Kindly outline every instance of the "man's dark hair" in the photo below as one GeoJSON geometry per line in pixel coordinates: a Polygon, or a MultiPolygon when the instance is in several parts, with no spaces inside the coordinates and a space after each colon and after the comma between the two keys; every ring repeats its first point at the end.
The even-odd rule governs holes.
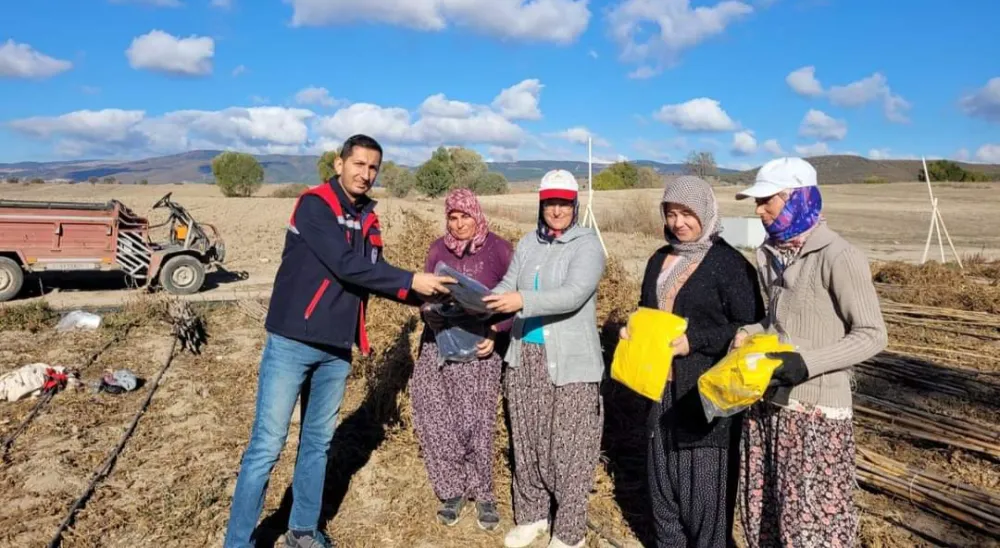
{"type": "Polygon", "coordinates": [[[382,148],[376,140],[364,134],[355,134],[350,137],[343,143],[340,155],[341,159],[345,160],[350,157],[355,147],[377,151],[380,156],[380,164],[383,153],[382,148]]]}

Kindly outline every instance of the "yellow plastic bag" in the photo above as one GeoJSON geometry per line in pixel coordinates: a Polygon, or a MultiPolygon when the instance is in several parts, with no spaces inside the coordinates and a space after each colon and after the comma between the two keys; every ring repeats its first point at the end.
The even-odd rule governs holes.
{"type": "Polygon", "coordinates": [[[660,401],[670,370],[673,354],[671,342],[685,333],[688,324],[685,319],[674,314],[650,308],[641,307],[630,316],[628,323],[629,339],[620,341],[616,349],[611,367],[611,377],[637,393],[655,401],[660,401]]]}
{"type": "Polygon", "coordinates": [[[710,421],[717,417],[727,417],[744,410],[762,398],[767,389],[774,371],[782,361],[764,357],[765,353],[795,351],[795,346],[780,342],[778,335],[761,333],[750,336],[744,345],[732,351],[715,365],[700,376],[698,383],[699,392],[707,420],[710,421]]]}

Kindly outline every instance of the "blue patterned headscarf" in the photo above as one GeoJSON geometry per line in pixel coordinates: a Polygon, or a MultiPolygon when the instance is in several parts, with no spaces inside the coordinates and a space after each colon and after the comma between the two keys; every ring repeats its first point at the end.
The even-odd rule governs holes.
{"type": "Polygon", "coordinates": [[[790,190],[783,209],[771,224],[764,226],[771,241],[778,243],[791,241],[814,227],[821,220],[822,200],[820,189],[816,186],[798,188],[790,190]]]}

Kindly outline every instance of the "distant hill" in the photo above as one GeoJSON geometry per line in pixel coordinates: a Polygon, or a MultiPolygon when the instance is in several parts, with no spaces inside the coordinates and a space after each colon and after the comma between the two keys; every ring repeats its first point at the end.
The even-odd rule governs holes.
{"type": "MultiPolygon", "coordinates": [[[[130,184],[145,179],[151,184],[182,182],[212,182],[211,160],[222,151],[200,150],[171,155],[130,161],[92,160],[50,162],[28,162],[0,164],[0,177],[5,178],[13,176],[23,179],[39,178],[47,180],[65,180],[83,182],[92,177],[102,178],[111,176],[123,183],[130,184]]],[[[316,167],[318,156],[296,155],[257,155],[265,171],[265,178],[268,183],[290,182],[319,183],[316,167]]],[[[533,160],[527,161],[488,163],[490,171],[500,172],[511,182],[537,180],[548,170],[560,168],[568,170],[578,177],[586,178],[587,162],[573,161],[533,160]]],[[[667,164],[639,159],[635,164],[650,167],[663,174],[683,173],[683,164],[667,164]]],[[[607,165],[594,163],[594,173],[601,171],[607,165]]],[[[734,174],[738,171],[725,169],[723,173],[734,174]]]]}
{"type": "MultiPolygon", "coordinates": [[[[111,176],[123,183],[130,184],[145,179],[151,184],[182,182],[212,182],[211,160],[222,151],[199,150],[172,155],[125,161],[91,159],[87,160],[47,162],[27,162],[0,164],[0,178],[17,177],[21,179],[40,178],[46,180],[86,181],[91,177],[103,178],[111,176]]],[[[879,177],[888,182],[911,181],[917,180],[920,167],[919,160],[871,160],[856,156],[832,155],[807,158],[817,169],[821,184],[861,182],[870,177],[879,177]]],[[[265,171],[265,178],[268,183],[299,182],[314,184],[319,182],[316,167],[318,156],[298,155],[257,155],[265,171]]],[[[588,165],[583,161],[527,160],[525,161],[488,163],[490,171],[499,172],[512,182],[539,180],[546,171],[553,169],[566,169],[579,178],[586,178],[588,165]]],[[[645,160],[633,161],[637,165],[650,167],[662,174],[679,174],[684,172],[684,164],[671,164],[645,160]]],[[[752,181],[757,169],[743,171],[720,169],[720,178],[727,182],[740,183],[752,181]]],[[[1000,165],[960,163],[965,169],[1000,175],[1000,165]]],[[[595,174],[605,168],[607,164],[593,164],[595,174]]]]}
{"type": "MultiPolygon", "coordinates": [[[[816,168],[819,184],[863,183],[867,179],[876,177],[888,182],[898,182],[917,181],[922,170],[922,162],[918,160],[873,160],[853,155],[830,155],[804,158],[816,168]]],[[[1000,164],[980,164],[961,162],[955,162],[965,170],[996,175],[995,180],[1000,181],[1000,164]]],[[[724,181],[735,183],[751,183],[755,178],[758,168],[731,174],[721,176],[724,181]]]]}

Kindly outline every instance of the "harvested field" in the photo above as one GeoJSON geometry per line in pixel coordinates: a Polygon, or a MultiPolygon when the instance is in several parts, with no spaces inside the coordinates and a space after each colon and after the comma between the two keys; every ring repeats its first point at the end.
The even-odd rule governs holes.
{"type": "MultiPolygon", "coordinates": [[[[878,262],[872,266],[891,331],[889,351],[856,369],[857,403],[873,412],[856,411],[857,441],[872,463],[896,462],[969,487],[962,501],[1000,496],[1000,462],[994,452],[1000,443],[1000,368],[993,357],[1000,340],[1000,297],[996,292],[996,263],[973,260],[965,274],[944,266],[878,262]]],[[[210,336],[200,356],[179,351],[119,459],[63,536],[63,546],[221,545],[236,473],[252,420],[258,362],[264,339],[261,316],[265,306],[247,291],[237,304],[200,306],[210,336]]],[[[452,530],[432,520],[436,506],[412,428],[407,388],[420,328],[413,310],[377,299],[371,309],[374,356],[357,362],[345,398],[328,473],[324,518],[328,530],[341,546],[498,546],[503,532],[481,532],[469,517],[452,530]]],[[[146,398],[148,385],[116,396],[69,390],[57,394],[14,441],[0,471],[6,511],[0,515],[0,546],[34,546],[46,544],[146,398]]],[[[51,328],[59,316],[35,300],[0,306],[0,374],[33,361],[79,367],[117,335],[122,335],[81,372],[86,381],[108,368],[129,367],[148,382],[157,374],[170,342],[170,328],[162,313],[162,296],[140,298],[121,290],[131,299],[129,308],[105,317],[105,326],[93,332],[58,333],[51,328]]],[[[591,531],[587,546],[634,545],[650,539],[645,500],[645,401],[610,380],[604,386],[606,418],[602,458],[590,504],[591,531]]],[[[865,546],[1000,545],[995,532],[962,521],[946,502],[887,487],[863,473],[856,499],[863,510],[861,537],[865,546]]],[[[279,259],[283,225],[293,201],[274,198],[234,199],[212,198],[212,187],[186,186],[169,189],[198,217],[221,225],[233,254],[232,268],[250,271],[251,279],[230,284],[267,286],[279,259]]],[[[638,301],[635,267],[660,241],[653,237],[607,231],[605,239],[614,256],[600,290],[599,308],[606,358],[613,354],[617,326],[638,301]]],[[[385,201],[381,207],[391,260],[412,268],[422,264],[427,245],[441,230],[439,201],[385,201]]],[[[275,542],[284,530],[298,429],[296,413],[286,449],[274,470],[265,506],[264,540],[275,542]]],[[[501,420],[496,439],[496,484],[503,529],[511,524],[507,430],[501,420]]],[[[0,439],[14,432],[36,401],[0,402],[0,439]]],[[[944,212],[950,231],[978,232],[991,249],[1000,249],[1000,231],[944,212]]],[[[139,210],[168,189],[120,187],[125,201],[139,210]]],[[[831,225],[844,232],[863,231],[849,222],[835,191],[829,201],[831,225]]],[[[493,218],[499,234],[516,239],[531,220],[493,218]]],[[[47,302],[69,295],[64,304],[77,305],[110,291],[75,291],[48,295],[47,302]]],[[[655,202],[658,192],[621,193],[619,205],[655,202]]],[[[119,188],[65,187],[73,199],[94,199],[94,194],[119,188]]],[[[911,224],[909,241],[922,251],[926,220],[911,224]]],[[[36,198],[50,190],[25,187],[36,198]]],[[[518,195],[485,201],[509,200],[518,208],[518,195]]],[[[895,197],[894,185],[876,185],[895,197]]]]}

